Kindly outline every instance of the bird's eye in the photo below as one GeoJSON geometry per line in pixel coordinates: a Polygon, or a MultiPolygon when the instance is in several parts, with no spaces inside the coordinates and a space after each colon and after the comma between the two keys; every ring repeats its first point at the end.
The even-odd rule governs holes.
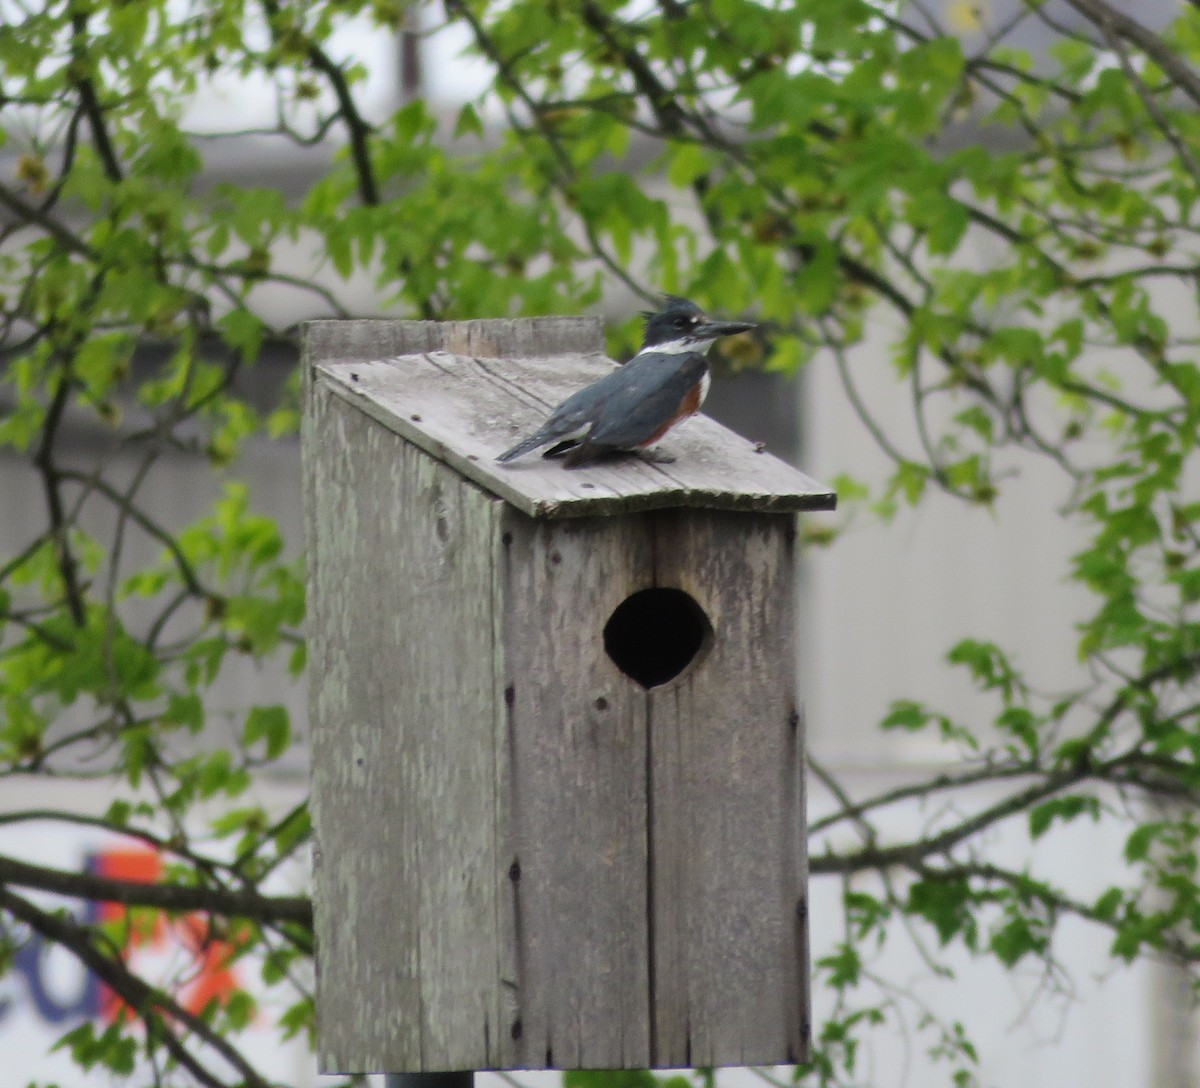
{"type": "Polygon", "coordinates": [[[681,328],[685,327],[689,323],[688,319],[682,316],[678,316],[674,322],[675,326],[681,328]]]}

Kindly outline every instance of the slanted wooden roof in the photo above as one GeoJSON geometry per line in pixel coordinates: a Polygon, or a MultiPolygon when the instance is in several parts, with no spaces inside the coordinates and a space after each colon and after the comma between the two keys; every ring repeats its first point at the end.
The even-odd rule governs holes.
{"type": "Polygon", "coordinates": [[[660,446],[677,459],[671,464],[652,464],[633,456],[567,470],[560,462],[533,455],[501,466],[494,458],[539,424],[557,403],[616,366],[602,352],[602,332],[598,319],[548,318],[446,323],[381,321],[313,322],[305,327],[306,380],[354,405],[386,427],[532,517],[554,518],[680,507],[779,512],[832,509],[837,499],[831,490],[707,417],[697,416],[676,427],[660,446]]]}

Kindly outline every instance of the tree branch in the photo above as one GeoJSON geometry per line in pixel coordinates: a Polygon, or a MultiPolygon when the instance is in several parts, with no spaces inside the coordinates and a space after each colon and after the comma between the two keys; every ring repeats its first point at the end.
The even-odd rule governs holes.
{"type": "Polygon", "coordinates": [[[43,208],[39,208],[25,201],[6,186],[0,185],[0,205],[4,206],[22,223],[39,227],[67,251],[93,261],[98,260],[98,255],[93,248],[55,219],[43,208]]]}
{"type": "Polygon", "coordinates": [[[243,1085],[253,1088],[270,1088],[267,1082],[229,1042],[199,1017],[189,1012],[165,993],[150,986],[126,967],[120,960],[104,954],[96,947],[91,931],[64,917],[43,911],[28,901],[0,887],[0,907],[48,939],[68,950],[147,1021],[148,1028],[159,1027],[163,1043],[176,1059],[210,1088],[223,1088],[223,1082],[201,1065],[166,1021],[177,1021],[224,1058],[241,1076],[243,1085]]]}
{"type": "MultiPolygon", "coordinates": [[[[75,85],[79,93],[81,107],[87,120],[98,155],[108,177],[112,182],[120,182],[123,178],[123,171],[108,134],[94,82],[90,76],[84,75],[75,79],[75,85]]],[[[73,32],[71,49],[74,64],[84,69],[90,65],[84,46],[87,32],[88,13],[76,9],[71,16],[73,32]]]]}
{"type": "MultiPolygon", "coordinates": [[[[328,80],[338,104],[338,112],[342,118],[349,138],[351,154],[355,167],[360,199],[364,205],[374,206],[380,202],[379,191],[370,157],[369,140],[371,128],[358,110],[344,72],[320,46],[312,42],[306,42],[305,50],[311,65],[328,80]]],[[[281,9],[277,0],[262,0],[262,5],[267,17],[273,39],[278,42],[280,34],[279,20],[281,9]]]]}
{"type": "Polygon", "coordinates": [[[160,882],[152,883],[108,878],[85,873],[71,872],[35,865],[0,855],[0,884],[9,884],[91,901],[119,903],[128,906],[156,908],[171,911],[197,911],[251,919],[263,923],[292,922],[312,928],[312,902],[304,897],[271,897],[221,888],[184,885],[160,882]]]}
{"type": "Polygon", "coordinates": [[[69,527],[65,515],[61,489],[61,475],[54,461],[53,452],[58,430],[70,395],[71,379],[64,364],[58,384],[44,420],[41,439],[33,460],[41,475],[50,521],[49,536],[54,540],[68,608],[76,625],[83,626],[87,618],[83,592],[78,576],[78,565],[69,541],[69,527]]]}
{"type": "MultiPolygon", "coordinates": [[[[1119,918],[1104,916],[1091,905],[1074,898],[1033,876],[1012,871],[990,863],[978,862],[956,862],[941,866],[915,865],[911,870],[922,879],[951,881],[974,879],[989,883],[1002,885],[1038,901],[1049,910],[1073,915],[1118,933],[1121,927],[1119,918]]],[[[1161,934],[1161,949],[1179,963],[1200,963],[1200,947],[1189,945],[1186,941],[1161,934]]]]}
{"type": "Polygon", "coordinates": [[[1117,54],[1123,71],[1158,130],[1171,146],[1196,185],[1200,187],[1200,166],[1185,140],[1171,123],[1156,101],[1153,94],[1140,75],[1135,69],[1124,42],[1113,30],[1109,23],[1101,23],[1101,29],[1109,45],[1117,54]]]}
{"type": "Polygon", "coordinates": [[[1069,5],[1092,21],[1103,30],[1108,28],[1139,48],[1161,68],[1170,75],[1180,89],[1200,106],[1200,79],[1174,51],[1159,37],[1142,24],[1123,12],[1111,6],[1104,0],[1065,0],[1069,5]]]}
{"type": "Polygon", "coordinates": [[[202,585],[194,568],[183,552],[177,538],[150,518],[141,507],[136,504],[131,497],[122,493],[103,478],[98,470],[92,473],[85,473],[73,470],[64,470],[59,474],[61,479],[83,484],[89,491],[97,491],[111,501],[122,516],[127,517],[140,527],[146,534],[160,543],[171,554],[184,586],[191,595],[204,598],[214,596],[202,585]]]}
{"type": "Polygon", "coordinates": [[[1043,776],[1042,780],[1005,798],[943,831],[922,839],[885,847],[871,846],[842,855],[829,851],[810,859],[809,870],[813,873],[846,873],[868,869],[884,869],[896,865],[912,867],[931,856],[948,853],[952,848],[996,823],[1023,812],[1039,802],[1092,776],[1091,768],[1079,768],[1043,776]]]}

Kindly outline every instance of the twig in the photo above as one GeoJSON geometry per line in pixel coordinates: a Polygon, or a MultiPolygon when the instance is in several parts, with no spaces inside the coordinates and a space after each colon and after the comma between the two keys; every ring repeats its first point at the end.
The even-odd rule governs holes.
{"type": "Polygon", "coordinates": [[[130,971],[119,959],[105,954],[96,947],[92,931],[59,915],[49,913],[0,886],[0,907],[54,943],[65,948],[113,990],[145,1020],[149,1029],[160,1030],[162,1043],[178,1061],[209,1088],[224,1088],[224,1084],[192,1055],[180,1037],[169,1027],[168,1020],[177,1022],[214,1050],[236,1070],[247,1088],[270,1088],[267,1082],[226,1039],[199,1017],[187,1011],[163,991],[155,989],[130,971]]]}
{"type": "Polygon", "coordinates": [[[58,432],[69,397],[71,380],[65,364],[44,421],[41,439],[32,461],[40,471],[50,521],[49,536],[54,540],[68,608],[76,625],[82,627],[87,619],[83,591],[78,576],[78,566],[69,541],[69,526],[65,517],[61,491],[62,476],[54,462],[53,452],[58,432]]]}
{"type": "Polygon", "coordinates": [[[1069,5],[1103,29],[1107,28],[1138,47],[1172,78],[1180,89],[1198,105],[1200,105],[1200,79],[1174,51],[1159,37],[1142,24],[1123,12],[1111,6],[1104,0],[1065,0],[1069,5]]]}
{"type": "Polygon", "coordinates": [[[0,855],[0,884],[9,884],[91,901],[120,903],[127,906],[149,907],[172,911],[198,911],[251,919],[265,923],[294,922],[310,928],[312,924],[311,900],[303,897],[273,897],[221,888],[185,885],[161,882],[140,882],[66,871],[35,865],[0,855]]]}

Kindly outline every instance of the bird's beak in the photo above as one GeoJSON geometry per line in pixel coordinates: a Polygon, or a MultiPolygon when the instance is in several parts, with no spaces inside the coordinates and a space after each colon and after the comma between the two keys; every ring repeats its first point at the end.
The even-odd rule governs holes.
{"type": "Polygon", "coordinates": [[[705,340],[738,334],[752,330],[757,327],[754,323],[726,321],[710,321],[698,327],[693,335],[705,340]]]}

